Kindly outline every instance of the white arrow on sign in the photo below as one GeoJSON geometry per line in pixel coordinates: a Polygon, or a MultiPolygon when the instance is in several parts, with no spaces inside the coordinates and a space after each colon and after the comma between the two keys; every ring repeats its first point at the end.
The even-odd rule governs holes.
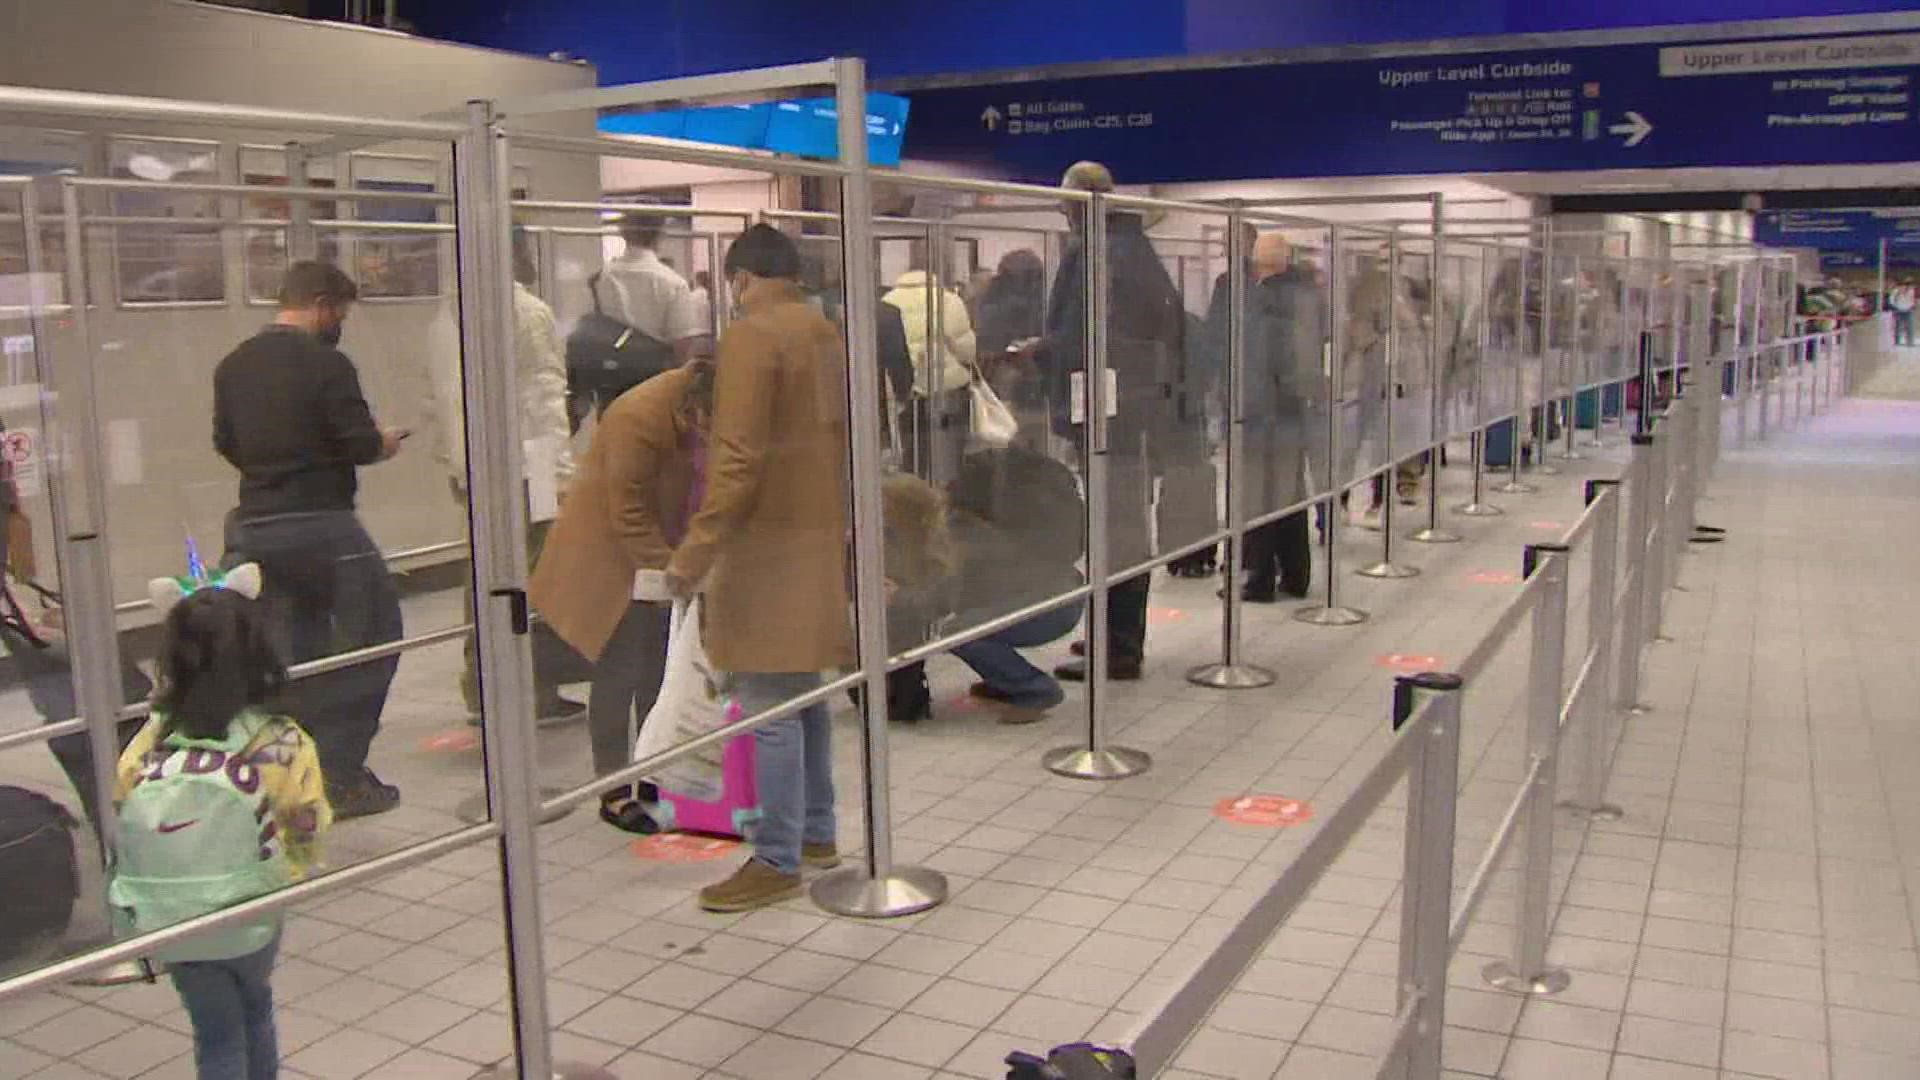
{"type": "Polygon", "coordinates": [[[1624,114],[1625,122],[1613,125],[1608,129],[1611,134],[1626,136],[1624,147],[1631,148],[1637,146],[1647,138],[1654,130],[1654,126],[1642,115],[1635,111],[1628,111],[1624,114]]]}
{"type": "Polygon", "coordinates": [[[990,104],[981,115],[981,121],[988,131],[996,131],[1002,119],[1002,112],[990,104]]]}

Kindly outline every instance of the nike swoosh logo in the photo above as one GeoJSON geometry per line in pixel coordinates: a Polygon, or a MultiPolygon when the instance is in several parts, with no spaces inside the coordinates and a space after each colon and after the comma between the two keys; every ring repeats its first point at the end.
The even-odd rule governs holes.
{"type": "Polygon", "coordinates": [[[171,834],[185,829],[197,823],[197,819],[191,819],[185,822],[173,823],[163,823],[156,826],[156,832],[163,834],[171,834]]]}

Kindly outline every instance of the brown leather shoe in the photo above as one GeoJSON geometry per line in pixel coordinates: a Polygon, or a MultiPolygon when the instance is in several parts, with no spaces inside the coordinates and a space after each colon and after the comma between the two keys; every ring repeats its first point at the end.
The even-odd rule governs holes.
{"type": "Polygon", "coordinates": [[[799,874],[784,874],[756,859],[750,859],[727,880],[700,890],[699,905],[704,910],[719,913],[734,913],[756,910],[799,896],[803,888],[799,874]]]}
{"type": "Polygon", "coordinates": [[[802,844],[802,861],[805,867],[818,870],[831,870],[841,865],[842,860],[835,844],[802,844]]]}

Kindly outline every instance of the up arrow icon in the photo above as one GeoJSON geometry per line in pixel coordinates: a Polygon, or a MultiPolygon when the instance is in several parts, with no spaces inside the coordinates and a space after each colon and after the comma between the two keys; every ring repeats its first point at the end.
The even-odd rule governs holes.
{"type": "Polygon", "coordinates": [[[981,121],[986,129],[990,131],[996,131],[1002,119],[1002,112],[990,104],[981,114],[981,121]]]}
{"type": "Polygon", "coordinates": [[[1645,140],[1654,130],[1654,126],[1640,113],[1633,111],[1628,111],[1624,114],[1625,122],[1610,126],[1609,133],[1626,136],[1624,144],[1626,148],[1635,147],[1645,140]]]}

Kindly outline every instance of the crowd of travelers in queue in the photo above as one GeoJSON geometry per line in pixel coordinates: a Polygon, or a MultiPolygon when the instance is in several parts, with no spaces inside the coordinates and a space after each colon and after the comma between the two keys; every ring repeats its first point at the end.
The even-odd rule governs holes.
{"type": "MultiPolygon", "coordinates": [[[[590,281],[594,319],[654,352],[662,370],[630,385],[582,385],[552,308],[534,293],[531,246],[514,236],[513,363],[528,467],[527,490],[553,492],[554,512],[530,524],[530,598],[542,621],[535,652],[537,724],[587,718],[594,769],[602,776],[627,766],[666,669],[672,604],[700,595],[702,645],[744,716],[807,693],[855,661],[850,604],[847,355],[835,290],[808,288],[807,262],[793,237],[767,224],[747,228],[727,249],[718,282],[702,273],[691,284],[658,255],[659,218],[633,214],[620,224],[626,250],[590,281]],[[561,685],[590,682],[586,704],[564,697],[561,685]],[[730,299],[730,317],[716,334],[715,297],[730,299]]],[[[286,666],[395,642],[403,635],[398,586],[356,513],[359,470],[396,457],[412,432],[376,421],[340,339],[359,291],[346,273],[324,261],[290,265],[273,322],[222,359],[214,376],[213,446],[241,478],[218,567],[155,580],[152,599],[166,617],[153,684],[133,671],[124,692],[153,701],[149,719],[122,725],[110,904],[130,930],[153,930],[292,883],[318,866],[321,835],[333,822],[391,811],[402,795],[367,765],[398,663],[394,655],[291,681],[286,666]]],[[[956,288],[919,265],[882,288],[877,323],[883,418],[892,469],[883,486],[889,624],[901,649],[938,627],[978,625],[1024,611],[1037,613],[952,651],[979,676],[970,691],[1008,723],[1033,723],[1066,698],[1059,680],[1085,680],[1086,656],[1046,672],[1021,653],[1069,637],[1085,615],[1080,600],[1053,601],[1084,585],[1085,508],[1076,464],[1087,447],[1075,380],[1086,355],[1085,204],[1067,204],[1071,233],[1049,290],[1041,257],[1021,249],[956,288]],[[983,446],[971,436],[977,382],[1002,394],[1021,434],[983,446]]],[[[1154,554],[1156,484],[1211,457],[1193,431],[1227,355],[1224,274],[1210,316],[1190,317],[1138,214],[1116,210],[1107,217],[1109,365],[1116,371],[1107,531],[1115,567],[1140,565],[1154,554]]],[[[747,833],[753,857],[698,897],[711,912],[751,911],[798,895],[804,871],[839,864],[828,706],[819,702],[753,731],[758,813],[747,833]]],[[[1326,314],[1313,274],[1273,235],[1251,249],[1245,352],[1266,500],[1280,506],[1302,496],[1301,433],[1326,314]]],[[[281,925],[271,916],[157,951],[191,1016],[202,1080],[274,1076],[278,1059],[270,985],[281,925]]],[[[1297,514],[1248,535],[1244,589],[1254,602],[1307,590],[1306,517],[1297,514]]],[[[468,500],[458,338],[450,311],[432,328],[434,398],[453,498],[468,500]]],[[[1107,615],[1109,678],[1140,679],[1145,654],[1149,573],[1113,585],[1107,615]]],[[[605,792],[600,815],[624,831],[651,832],[653,792],[644,783],[605,792]]],[[[911,722],[932,713],[924,671],[915,664],[888,679],[891,715],[911,722]]],[[[1077,191],[1114,191],[1105,167],[1081,162],[1062,181],[1077,191]]],[[[475,723],[481,710],[476,644],[470,640],[460,689],[475,723]]],[[[61,763],[90,792],[92,767],[82,748],[61,763]]]]}

